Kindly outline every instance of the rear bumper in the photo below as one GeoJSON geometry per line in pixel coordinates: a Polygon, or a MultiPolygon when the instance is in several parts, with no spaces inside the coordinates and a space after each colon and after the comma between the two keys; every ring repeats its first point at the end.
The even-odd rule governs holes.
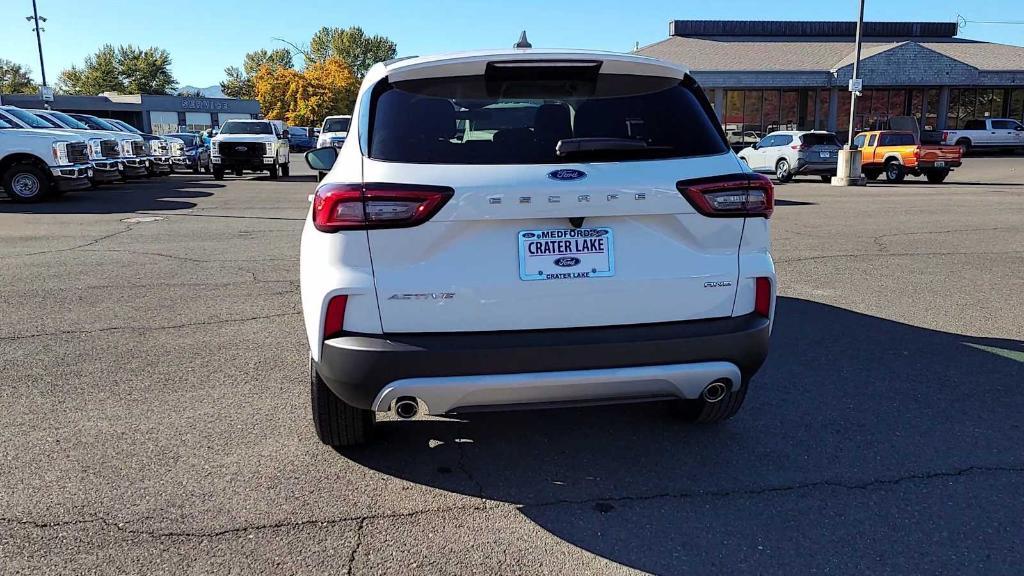
{"type": "Polygon", "coordinates": [[[962,165],[962,160],[918,160],[916,168],[922,171],[926,170],[956,168],[962,165]],[[942,166],[936,166],[937,163],[942,163],[942,166]]]}
{"type": "Polygon", "coordinates": [[[520,405],[630,401],[659,398],[695,398],[710,381],[724,378],[736,386],[742,378],[751,378],[767,357],[770,320],[753,314],[739,317],[649,325],[515,332],[432,334],[346,335],[324,341],[317,370],[332,391],[347,403],[364,409],[387,410],[397,396],[414,396],[425,402],[430,414],[520,405]]]}
{"type": "Polygon", "coordinates": [[[811,174],[832,175],[836,175],[837,171],[837,162],[808,162],[802,159],[798,161],[795,173],[800,174],[811,174]]]}

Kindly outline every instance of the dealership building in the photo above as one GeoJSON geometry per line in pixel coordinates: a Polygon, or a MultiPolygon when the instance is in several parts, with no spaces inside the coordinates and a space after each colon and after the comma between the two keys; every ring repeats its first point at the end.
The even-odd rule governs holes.
{"type": "MultiPolygon", "coordinates": [[[[255,100],[220,98],[200,98],[165,95],[129,95],[106,94],[98,96],[56,95],[49,108],[62,111],[89,114],[104,118],[113,118],[123,120],[145,132],[159,134],[173,132],[184,126],[189,131],[198,131],[218,127],[227,120],[257,118],[260,114],[259,103],[255,100]]],[[[4,104],[27,108],[44,108],[44,103],[38,94],[4,94],[0,98],[4,104]]]]}
{"type": "MultiPolygon", "coordinates": [[[[855,22],[790,21],[688,21],[671,21],[668,39],[639,49],[638,53],[683,65],[699,80],[727,131],[753,131],[762,134],[775,130],[830,130],[846,136],[850,121],[850,94],[847,89],[855,57],[855,22]]],[[[972,118],[1024,118],[1024,47],[957,38],[958,24],[933,22],[865,22],[863,30],[863,48],[858,76],[863,79],[864,89],[856,104],[855,132],[873,128],[878,121],[894,116],[915,116],[924,130],[956,129],[972,118]]]]}

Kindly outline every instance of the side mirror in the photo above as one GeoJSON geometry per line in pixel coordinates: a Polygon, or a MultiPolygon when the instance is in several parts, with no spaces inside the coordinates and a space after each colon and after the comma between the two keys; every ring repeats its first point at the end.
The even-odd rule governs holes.
{"type": "Polygon", "coordinates": [[[330,171],[337,158],[338,151],[333,147],[325,147],[307,151],[304,156],[308,166],[312,169],[321,172],[325,172],[330,171]]]}

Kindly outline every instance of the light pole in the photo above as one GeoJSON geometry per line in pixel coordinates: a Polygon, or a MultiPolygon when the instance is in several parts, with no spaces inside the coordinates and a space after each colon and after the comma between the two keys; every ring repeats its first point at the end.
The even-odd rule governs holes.
{"type": "Polygon", "coordinates": [[[33,15],[26,17],[26,20],[34,22],[34,28],[37,38],[37,45],[39,54],[42,82],[42,86],[47,86],[44,61],[41,40],[41,33],[43,30],[40,25],[40,22],[46,22],[46,18],[38,15],[36,0],[32,0],[33,11],[33,15]]]}
{"type": "Polygon", "coordinates": [[[862,50],[862,34],[865,6],[865,0],[859,0],[859,15],[856,28],[856,35],[855,58],[848,88],[851,94],[850,115],[848,138],[848,143],[839,153],[836,176],[832,180],[832,186],[862,186],[867,183],[861,171],[862,162],[861,151],[854,149],[853,145],[856,110],[856,102],[858,93],[861,89],[861,83],[859,79],[859,67],[862,50]]]}
{"type": "Polygon", "coordinates": [[[854,90],[854,83],[858,78],[859,66],[861,58],[862,48],[862,31],[864,16],[865,4],[865,0],[860,0],[859,16],[856,29],[856,37],[855,58],[853,66],[850,86],[851,96],[851,104],[849,128],[848,139],[848,147],[852,149],[854,134],[855,120],[856,100],[859,92],[854,90]]]}

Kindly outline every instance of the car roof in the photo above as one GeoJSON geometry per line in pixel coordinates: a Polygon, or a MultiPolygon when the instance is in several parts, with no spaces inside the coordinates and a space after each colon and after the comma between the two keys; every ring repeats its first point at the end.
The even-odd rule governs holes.
{"type": "Polygon", "coordinates": [[[573,60],[601,61],[603,73],[611,73],[677,77],[681,79],[690,72],[687,68],[651,57],[606,51],[563,49],[493,49],[439,54],[428,56],[414,56],[392,60],[374,65],[367,73],[364,86],[388,76],[393,81],[438,76],[436,68],[444,68],[447,75],[469,75],[482,74],[488,62],[513,61],[527,61],[540,64],[546,61],[573,60]]]}

